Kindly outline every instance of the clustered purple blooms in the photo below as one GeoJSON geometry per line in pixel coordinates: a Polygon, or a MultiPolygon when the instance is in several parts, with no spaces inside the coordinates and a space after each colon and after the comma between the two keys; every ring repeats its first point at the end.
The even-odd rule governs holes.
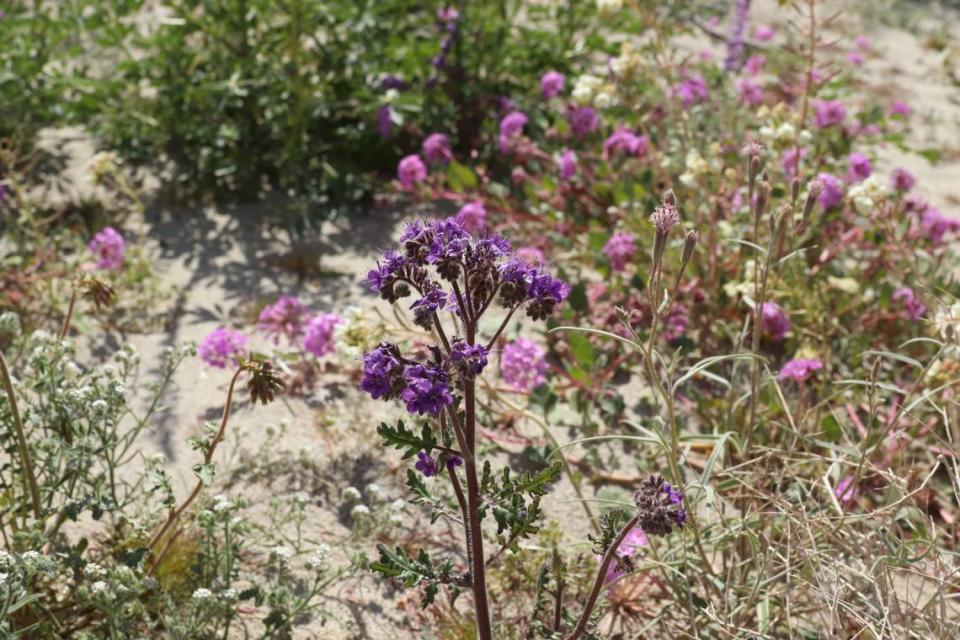
{"type": "Polygon", "coordinates": [[[748,107],[755,107],[760,105],[763,101],[763,90],[761,86],[748,78],[739,78],[736,84],[741,102],[748,107]]]}
{"type": "MultiPolygon", "coordinates": [[[[440,32],[444,34],[440,44],[440,53],[431,59],[431,64],[438,70],[446,68],[446,59],[452,50],[459,36],[459,12],[455,7],[439,8],[437,12],[438,26],[440,32]]],[[[429,84],[432,85],[436,83],[436,78],[432,78],[429,84]]]]}
{"type": "Polygon", "coordinates": [[[772,340],[776,342],[782,341],[791,327],[790,321],[787,315],[778,304],[771,302],[766,302],[761,305],[761,326],[763,333],[767,335],[772,340]]]}
{"type": "Polygon", "coordinates": [[[744,36],[749,18],[749,13],[751,0],[737,0],[734,8],[731,25],[731,32],[728,41],[728,50],[724,65],[724,69],[729,72],[739,69],[743,58],[744,48],[744,36]]]}
{"type": "Polygon", "coordinates": [[[259,314],[257,328],[273,338],[275,344],[281,336],[286,337],[291,343],[302,337],[305,317],[308,309],[294,296],[281,296],[275,303],[264,307],[259,314]]]}
{"type": "Polygon", "coordinates": [[[306,325],[304,340],[304,348],[318,358],[334,351],[334,331],[337,325],[344,321],[338,315],[329,313],[315,315],[306,325]]]}
{"type": "Polygon", "coordinates": [[[598,129],[600,124],[599,118],[595,110],[588,106],[583,106],[571,109],[568,115],[568,120],[573,134],[577,137],[584,137],[592,133],[598,129]]]}
{"type": "Polygon", "coordinates": [[[447,164],[453,159],[453,155],[450,149],[448,137],[442,133],[433,133],[425,139],[422,146],[423,156],[429,164],[447,164]]]}
{"type": "Polygon", "coordinates": [[[88,246],[89,250],[96,256],[96,268],[105,270],[116,271],[121,270],[123,265],[126,245],[122,235],[112,227],[106,227],[93,237],[88,246]]]}
{"type": "Polygon", "coordinates": [[[640,515],[639,524],[646,534],[652,536],[669,534],[676,527],[682,527],[686,520],[686,513],[682,506],[683,498],[682,493],[674,488],[659,475],[652,475],[641,482],[640,487],[634,494],[634,500],[640,515]]]}
{"type": "Polygon", "coordinates": [[[548,369],[548,365],[545,359],[546,353],[545,349],[532,341],[522,338],[518,338],[504,346],[501,358],[501,375],[505,383],[514,390],[521,391],[529,391],[546,382],[546,373],[548,369]]]}
{"type": "Polygon", "coordinates": [[[674,97],[679,98],[686,109],[696,103],[706,102],[709,97],[709,92],[705,81],[701,75],[693,73],[685,73],[680,83],[674,86],[672,90],[674,97]]]}
{"type": "Polygon", "coordinates": [[[574,151],[566,148],[559,157],[558,162],[561,180],[568,181],[576,175],[578,167],[577,157],[574,151]]]}
{"type": "Polygon", "coordinates": [[[754,54],[748,58],[744,66],[746,73],[751,76],[757,76],[766,62],[766,57],[762,54],[754,54]]]}
{"type": "Polygon", "coordinates": [[[846,508],[852,507],[859,497],[859,489],[854,483],[854,477],[851,475],[847,475],[838,483],[834,491],[834,494],[842,506],[846,508]]]}
{"type": "Polygon", "coordinates": [[[438,470],[438,466],[436,460],[430,455],[423,451],[417,453],[418,462],[416,462],[415,467],[424,477],[432,477],[436,475],[438,470]]]}
{"type": "Polygon", "coordinates": [[[900,305],[906,318],[913,320],[919,320],[923,318],[927,311],[926,307],[916,294],[912,288],[906,287],[902,287],[895,290],[891,297],[892,301],[900,305]]]}
{"type": "Polygon", "coordinates": [[[928,205],[921,211],[921,225],[928,238],[935,244],[940,244],[948,233],[956,234],[960,233],[960,219],[947,217],[934,207],[928,205]]]}
{"type": "Polygon", "coordinates": [[[427,176],[427,169],[420,157],[414,153],[401,159],[398,165],[397,173],[398,179],[403,187],[407,189],[412,188],[415,184],[426,180],[427,176]]]}
{"type": "Polygon", "coordinates": [[[385,91],[393,90],[404,91],[409,88],[409,84],[399,76],[394,74],[388,74],[381,79],[380,84],[380,88],[385,91]]]}
{"type": "Polygon", "coordinates": [[[668,342],[672,342],[681,338],[686,332],[689,325],[689,319],[686,306],[679,303],[673,303],[664,319],[661,333],[664,339],[668,342]]]}
{"type": "Polygon", "coordinates": [[[603,251],[610,263],[612,271],[617,272],[623,271],[635,255],[636,251],[635,237],[629,233],[617,230],[603,246],[603,251]]]}
{"type": "Polygon", "coordinates": [[[851,182],[858,182],[864,180],[870,176],[872,171],[871,164],[868,158],[864,155],[858,152],[850,153],[848,160],[849,164],[849,174],[851,182]]]}
{"type": "Polygon", "coordinates": [[[646,153],[648,146],[648,141],[646,136],[637,136],[634,132],[627,128],[623,127],[619,127],[604,141],[603,152],[604,157],[609,160],[610,158],[619,153],[630,156],[640,156],[646,153]]]}
{"type": "Polygon", "coordinates": [[[519,111],[512,111],[504,116],[500,123],[498,140],[500,151],[505,154],[509,154],[514,152],[516,143],[522,134],[528,119],[526,115],[519,111]]]}
{"type": "Polygon", "coordinates": [[[840,180],[834,176],[828,173],[821,173],[816,177],[821,187],[821,191],[818,197],[818,203],[823,211],[827,211],[835,207],[841,203],[843,198],[844,192],[842,184],[840,180]]]}
{"type": "Polygon", "coordinates": [[[792,379],[799,382],[804,382],[814,373],[823,368],[823,363],[817,359],[792,359],[783,366],[777,376],[778,380],[792,379]]]}
{"type": "Polygon", "coordinates": [[[904,193],[910,191],[916,183],[916,178],[906,168],[898,167],[891,172],[891,185],[896,190],[904,193]]]}
{"type": "Polygon", "coordinates": [[[485,229],[487,212],[481,202],[471,202],[462,206],[456,215],[456,220],[468,233],[475,234],[485,229]]]}
{"type": "Polygon", "coordinates": [[[826,128],[841,125],[846,117],[847,112],[843,103],[838,100],[817,100],[813,102],[814,112],[814,123],[817,128],[826,128]]]}
{"type": "Polygon", "coordinates": [[[244,350],[248,340],[241,332],[225,327],[219,327],[204,337],[197,347],[197,353],[201,360],[212,367],[225,368],[227,364],[236,360],[236,356],[244,350]]]}
{"type": "Polygon", "coordinates": [[[905,102],[898,99],[894,99],[891,104],[889,111],[890,115],[905,118],[909,117],[912,113],[912,108],[905,102]]]}
{"type": "MultiPolygon", "coordinates": [[[[439,311],[448,310],[476,321],[477,310],[486,310],[496,296],[512,312],[525,305],[527,315],[537,320],[547,318],[569,293],[569,287],[563,282],[543,272],[542,267],[529,265],[510,253],[510,244],[499,234],[475,239],[455,218],[430,222],[416,221],[407,225],[400,237],[404,252],[389,251],[367,277],[371,288],[391,303],[416,291],[419,296],[411,306],[415,323],[428,329],[435,328],[439,311]],[[453,284],[453,294],[444,290],[442,280],[453,284]],[[428,269],[432,267],[439,279],[434,279],[428,269]],[[464,287],[458,287],[462,275],[464,287]]],[[[395,345],[383,343],[365,355],[361,388],[375,399],[402,399],[410,413],[436,415],[453,402],[452,385],[468,380],[482,371],[487,364],[488,354],[486,348],[454,337],[445,355],[438,347],[431,347],[432,360],[426,364],[403,358],[395,345]]]]}
{"type": "Polygon", "coordinates": [[[383,138],[388,138],[391,134],[393,127],[392,107],[389,105],[384,105],[379,108],[376,115],[378,133],[383,138]]]}
{"type": "Polygon", "coordinates": [[[565,76],[557,71],[549,71],[542,76],[540,80],[541,94],[544,99],[550,99],[556,97],[564,90],[565,84],[565,76]]]}

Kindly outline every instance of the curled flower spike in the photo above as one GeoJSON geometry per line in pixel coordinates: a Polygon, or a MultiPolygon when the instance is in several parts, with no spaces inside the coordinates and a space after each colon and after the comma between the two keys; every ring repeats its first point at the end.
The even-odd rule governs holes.
{"type": "Polygon", "coordinates": [[[104,307],[112,305],[116,298],[116,292],[113,287],[98,278],[91,276],[86,276],[81,278],[77,285],[83,297],[93,304],[98,311],[104,307]]]}
{"type": "Polygon", "coordinates": [[[683,496],[681,492],[675,489],[659,475],[652,475],[643,481],[634,495],[634,501],[639,511],[639,524],[647,535],[667,535],[676,527],[681,528],[686,520],[686,513],[682,506],[683,496]]]}
{"type": "Polygon", "coordinates": [[[250,393],[252,403],[260,402],[265,405],[273,401],[277,393],[284,389],[284,383],[270,361],[258,355],[251,355],[250,359],[240,359],[240,366],[252,375],[247,386],[250,393]]]}

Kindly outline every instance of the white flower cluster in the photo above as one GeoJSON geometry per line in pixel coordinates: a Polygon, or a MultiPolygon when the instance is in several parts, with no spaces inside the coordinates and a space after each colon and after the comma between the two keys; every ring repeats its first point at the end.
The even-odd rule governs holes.
{"type": "Polygon", "coordinates": [[[314,553],[306,560],[305,565],[307,569],[318,573],[324,571],[328,565],[328,560],[331,550],[328,544],[320,544],[314,551],[314,553]]]}
{"type": "Polygon", "coordinates": [[[857,210],[861,213],[867,213],[884,200],[891,194],[889,187],[876,175],[872,175],[863,181],[850,187],[848,195],[857,210]]]}

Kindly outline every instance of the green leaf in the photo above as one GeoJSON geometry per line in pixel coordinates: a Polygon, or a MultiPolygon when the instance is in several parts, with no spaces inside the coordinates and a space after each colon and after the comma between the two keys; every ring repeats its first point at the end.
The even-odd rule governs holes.
{"type": "Polygon", "coordinates": [[[942,153],[939,149],[933,148],[928,148],[924,149],[917,150],[917,154],[923,157],[932,165],[936,164],[941,160],[942,153]]]}
{"type": "Polygon", "coordinates": [[[208,464],[197,464],[193,466],[193,470],[204,486],[209,486],[213,483],[215,472],[215,468],[213,464],[206,463],[208,464]]]}
{"type": "Polygon", "coordinates": [[[579,365],[585,369],[590,369],[594,363],[595,359],[595,352],[587,336],[582,333],[577,332],[573,332],[568,335],[567,340],[574,358],[579,365]]]}
{"type": "Polygon", "coordinates": [[[401,459],[406,459],[412,457],[422,450],[428,453],[437,446],[437,441],[428,425],[424,422],[419,437],[405,426],[402,420],[398,420],[396,428],[382,422],[376,429],[383,440],[385,445],[405,451],[401,459]]]}
{"type": "Polygon", "coordinates": [[[586,290],[586,285],[584,282],[580,282],[571,289],[568,301],[570,307],[579,312],[586,312],[588,309],[588,300],[586,290]]]}
{"type": "Polygon", "coordinates": [[[447,176],[451,189],[457,192],[476,187],[478,183],[475,173],[468,167],[456,161],[451,161],[448,166],[447,171],[447,176]]]}

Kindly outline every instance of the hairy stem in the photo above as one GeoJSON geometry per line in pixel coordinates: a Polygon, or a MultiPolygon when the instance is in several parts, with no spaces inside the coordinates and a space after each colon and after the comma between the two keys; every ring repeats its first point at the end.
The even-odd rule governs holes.
{"type": "Polygon", "coordinates": [[[485,562],[479,512],[481,497],[477,474],[477,461],[475,455],[476,407],[475,388],[475,381],[471,380],[465,386],[466,431],[465,470],[467,482],[467,500],[471,555],[471,577],[474,595],[478,636],[480,640],[492,640],[492,635],[485,579],[485,562]]]}

